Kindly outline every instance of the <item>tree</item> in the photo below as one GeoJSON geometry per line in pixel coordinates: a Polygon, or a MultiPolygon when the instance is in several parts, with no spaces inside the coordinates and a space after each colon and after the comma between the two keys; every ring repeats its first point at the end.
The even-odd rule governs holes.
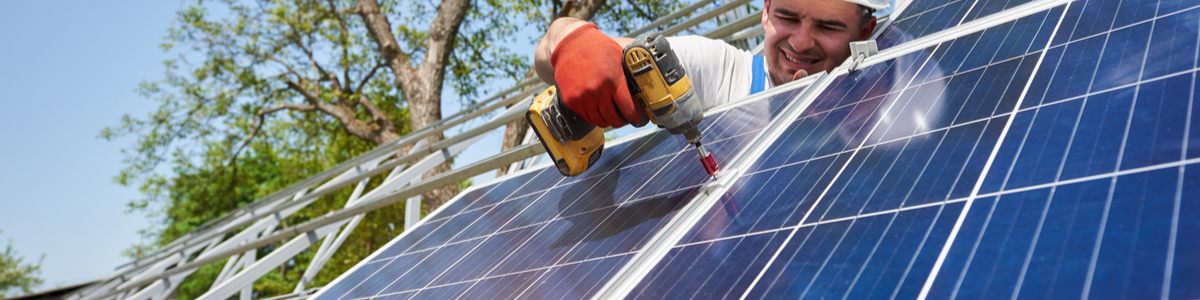
{"type": "MultiPolygon", "coordinates": [[[[181,8],[163,43],[163,50],[176,55],[165,62],[164,78],[143,83],[137,91],[158,103],[158,109],[143,117],[124,116],[120,124],[100,132],[105,139],[136,135],[137,143],[126,151],[126,166],[115,179],[120,185],[138,185],[144,197],[130,201],[130,209],[160,220],[161,227],[146,229],[147,243],[128,252],[135,255],[166,243],[219,216],[366,151],[440,119],[443,89],[448,84],[464,103],[488,92],[480,83],[500,79],[516,81],[529,70],[528,53],[515,53],[503,44],[526,42],[516,38],[525,23],[548,24],[551,17],[573,9],[590,9],[594,14],[604,1],[447,0],[435,5],[429,1],[313,0],[283,1],[228,0],[195,0],[181,8]]],[[[338,275],[399,233],[403,223],[402,203],[370,212],[312,285],[317,287],[338,275]]],[[[312,253],[306,253],[256,282],[256,291],[265,296],[291,291],[279,282],[294,282],[312,253]]],[[[347,189],[327,196],[283,221],[286,225],[301,222],[341,207],[351,191],[347,189]]],[[[211,265],[191,275],[175,296],[184,300],[200,294],[216,276],[211,265]]],[[[640,0],[617,6],[611,23],[631,27],[644,19],[626,18],[636,3],[659,3],[640,0]]],[[[427,194],[427,208],[435,207],[458,191],[453,185],[427,194]]]]}
{"type": "Polygon", "coordinates": [[[4,251],[0,253],[0,300],[11,291],[17,290],[23,293],[30,293],[33,287],[37,286],[44,281],[37,276],[40,271],[40,262],[36,263],[25,262],[24,259],[16,254],[10,243],[5,245],[4,251]]]}

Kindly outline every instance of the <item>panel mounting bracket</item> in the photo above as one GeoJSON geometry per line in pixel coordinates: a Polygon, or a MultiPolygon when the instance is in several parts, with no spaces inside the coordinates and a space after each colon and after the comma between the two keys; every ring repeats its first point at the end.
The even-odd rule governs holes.
{"type": "Polygon", "coordinates": [[[879,52],[876,41],[872,40],[866,40],[862,41],[850,42],[850,55],[852,59],[848,71],[852,72],[857,70],[857,68],[861,62],[874,55],[879,52]]]}

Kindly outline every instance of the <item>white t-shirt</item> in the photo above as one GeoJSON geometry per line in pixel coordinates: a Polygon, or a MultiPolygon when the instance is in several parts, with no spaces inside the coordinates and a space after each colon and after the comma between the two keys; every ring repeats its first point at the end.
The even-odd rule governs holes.
{"type": "MultiPolygon", "coordinates": [[[[750,94],[752,78],[752,66],[753,56],[750,52],[739,49],[720,40],[715,40],[699,36],[679,36],[667,38],[684,68],[693,82],[693,89],[705,109],[745,98],[750,94]]],[[[763,80],[769,89],[770,80],[763,80]]]]}

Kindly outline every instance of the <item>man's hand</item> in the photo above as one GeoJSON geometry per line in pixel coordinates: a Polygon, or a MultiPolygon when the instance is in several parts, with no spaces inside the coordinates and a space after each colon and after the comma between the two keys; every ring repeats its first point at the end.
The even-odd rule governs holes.
{"type": "Polygon", "coordinates": [[[611,127],[621,127],[630,123],[640,126],[646,124],[646,117],[638,110],[631,97],[622,66],[622,48],[617,42],[604,35],[594,24],[588,23],[575,29],[559,41],[551,54],[550,61],[554,72],[553,76],[561,97],[568,108],[580,115],[585,121],[596,126],[611,127]]]}

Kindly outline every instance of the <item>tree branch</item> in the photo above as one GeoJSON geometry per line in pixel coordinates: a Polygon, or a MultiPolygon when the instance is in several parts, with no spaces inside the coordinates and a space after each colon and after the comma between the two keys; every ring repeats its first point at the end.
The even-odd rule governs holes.
{"type": "Polygon", "coordinates": [[[409,56],[401,50],[392,32],[390,24],[384,15],[383,16],[375,0],[358,0],[356,6],[357,12],[362,18],[372,38],[379,47],[381,53],[385,59],[385,61],[392,70],[399,82],[408,82],[412,80],[416,70],[409,62],[409,56]]]}
{"type": "Polygon", "coordinates": [[[301,104],[285,103],[272,107],[258,110],[255,115],[255,118],[251,126],[251,131],[235,150],[228,161],[227,165],[233,165],[243,150],[257,135],[261,130],[261,128],[265,122],[265,116],[271,114],[284,110],[290,110],[308,112],[316,111],[316,106],[301,104]]]}
{"type": "Polygon", "coordinates": [[[370,114],[375,121],[380,123],[383,127],[393,127],[392,122],[387,114],[377,106],[369,99],[365,96],[359,95],[359,101],[370,114]]]}
{"type": "Polygon", "coordinates": [[[323,68],[315,58],[313,51],[304,42],[305,39],[301,37],[301,33],[293,25],[289,24],[288,26],[291,32],[291,38],[289,40],[305,54],[311,65],[318,73],[318,78],[322,78],[330,80],[335,90],[342,90],[340,82],[337,77],[323,68]]]}
{"type": "Polygon", "coordinates": [[[386,65],[381,62],[375,65],[359,82],[359,83],[353,92],[357,93],[361,93],[362,90],[365,86],[373,77],[379,69],[386,65]]]}
{"type": "MultiPolygon", "coordinates": [[[[349,45],[348,28],[344,19],[338,10],[333,0],[327,0],[330,12],[337,22],[339,29],[339,43],[342,49],[341,57],[341,62],[343,73],[343,77],[342,81],[345,82],[346,89],[353,85],[350,78],[349,45]]],[[[352,93],[355,91],[343,90],[347,93],[352,93]]]]}
{"type": "Polygon", "coordinates": [[[266,58],[270,61],[276,62],[286,70],[286,73],[291,74],[297,78],[298,79],[304,78],[288,64],[284,62],[273,56],[269,56],[266,58]]]}
{"type": "Polygon", "coordinates": [[[642,9],[640,5],[639,5],[633,0],[626,0],[627,4],[628,2],[635,13],[636,13],[645,20],[652,21],[656,20],[655,19],[655,18],[649,14],[649,13],[642,9]]]}

